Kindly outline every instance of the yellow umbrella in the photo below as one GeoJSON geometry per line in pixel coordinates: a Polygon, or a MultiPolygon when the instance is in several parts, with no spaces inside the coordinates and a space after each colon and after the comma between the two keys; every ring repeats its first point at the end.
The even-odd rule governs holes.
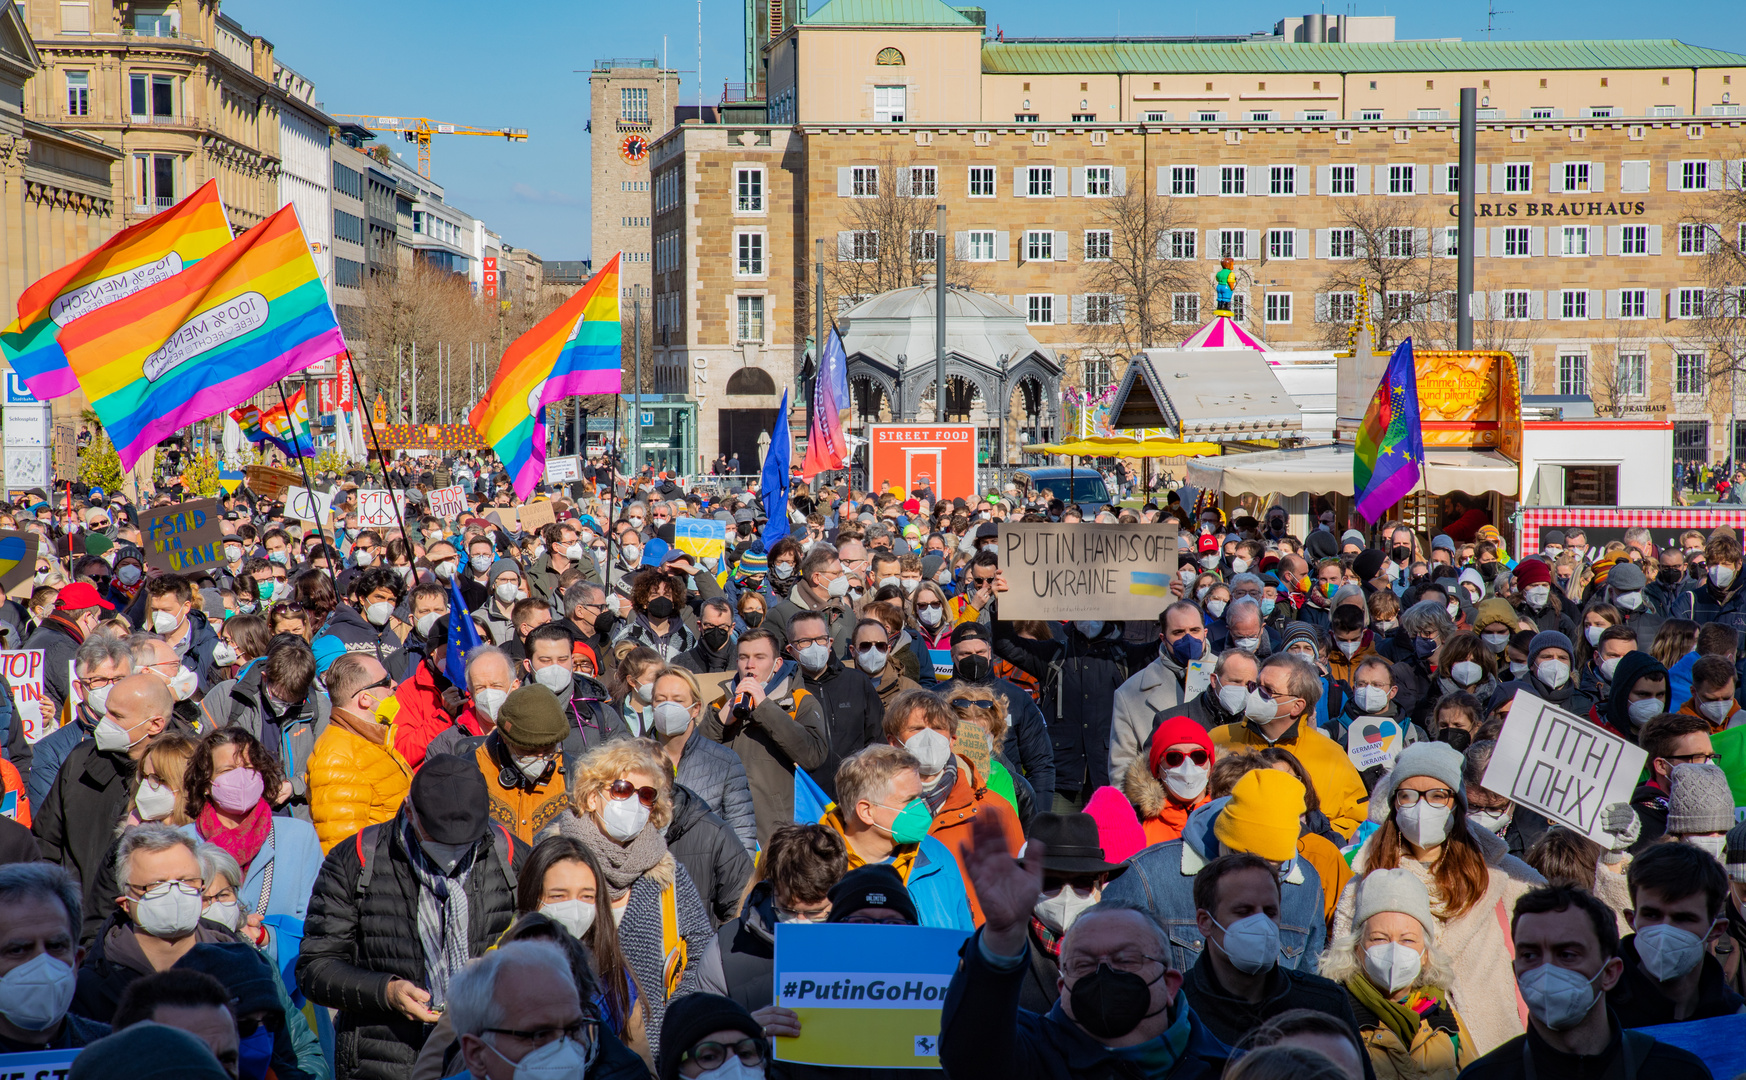
{"type": "Polygon", "coordinates": [[[1073,456],[1138,458],[1147,457],[1180,457],[1217,456],[1222,452],[1221,444],[1212,442],[1163,440],[1139,440],[1128,438],[1109,438],[1095,437],[1057,443],[1032,444],[1021,447],[1026,452],[1073,456]]]}

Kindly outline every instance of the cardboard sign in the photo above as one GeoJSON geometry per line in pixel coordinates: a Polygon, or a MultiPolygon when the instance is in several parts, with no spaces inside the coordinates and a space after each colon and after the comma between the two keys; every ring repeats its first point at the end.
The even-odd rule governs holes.
{"type": "Polygon", "coordinates": [[[805,925],[784,922],[776,927],[774,970],[775,1003],[798,1014],[800,1036],[775,1039],[776,1059],[810,1064],[886,1068],[939,1068],[938,1048],[942,1006],[967,933],[955,930],[914,926],[834,924],[805,925]]]}
{"type": "Polygon", "coordinates": [[[567,457],[551,458],[547,460],[545,470],[545,483],[554,484],[572,482],[581,479],[581,467],[579,458],[572,456],[567,457]]]}
{"type": "Polygon", "coordinates": [[[0,589],[10,596],[27,598],[34,585],[34,575],[42,538],[36,532],[7,530],[0,530],[0,589]]]}
{"type": "Polygon", "coordinates": [[[44,696],[45,652],[39,649],[0,651],[0,667],[12,692],[16,716],[22,727],[27,742],[34,743],[54,729],[45,725],[42,718],[41,705],[44,696]]]}
{"type": "Polygon", "coordinates": [[[288,489],[286,493],[285,508],[285,516],[306,522],[317,523],[326,523],[330,518],[334,492],[318,492],[301,486],[288,489]]]}
{"type": "Polygon", "coordinates": [[[358,523],[360,528],[385,528],[397,526],[404,512],[404,500],[398,493],[383,489],[363,489],[358,491],[358,523]]]}
{"type": "Polygon", "coordinates": [[[1586,719],[1559,708],[1531,694],[1517,692],[1482,782],[1483,788],[1544,815],[1554,822],[1567,826],[1608,848],[1613,839],[1600,828],[1607,805],[1628,800],[1646,760],[1646,752],[1586,719]]]}
{"type": "Polygon", "coordinates": [[[1386,717],[1358,717],[1350,721],[1347,736],[1347,753],[1354,766],[1360,771],[1379,766],[1390,767],[1403,746],[1403,730],[1396,720],[1386,717]]]}
{"type": "Polygon", "coordinates": [[[555,512],[551,501],[537,500],[522,505],[518,511],[521,529],[525,533],[532,533],[556,521],[555,512]]]}
{"type": "Polygon", "coordinates": [[[737,671],[731,668],[726,671],[714,673],[696,673],[694,677],[702,692],[702,699],[706,702],[714,702],[720,700],[737,681],[737,671]]]}
{"type": "Polygon", "coordinates": [[[727,534],[727,523],[713,518],[680,518],[674,521],[676,547],[697,559],[720,558],[725,554],[727,534]]]}
{"type": "Polygon", "coordinates": [[[464,489],[457,485],[435,489],[426,493],[430,512],[440,517],[451,519],[456,519],[468,509],[464,489]]]}
{"type": "Polygon", "coordinates": [[[152,508],[142,514],[140,525],[146,562],[149,567],[172,573],[187,573],[221,565],[224,561],[223,548],[225,538],[219,524],[225,511],[217,499],[208,499],[152,508]]]}
{"type": "Polygon", "coordinates": [[[69,1075],[72,1062],[80,1052],[79,1048],[39,1051],[11,1054],[0,1054],[0,1080],[64,1080],[69,1075]]]}
{"type": "Polygon", "coordinates": [[[1055,621],[1068,619],[1155,620],[1176,599],[1169,586],[1177,571],[1177,522],[1172,521],[1150,524],[1042,523],[1007,522],[999,526],[999,555],[1009,590],[999,596],[999,614],[1002,619],[1055,621]]]}

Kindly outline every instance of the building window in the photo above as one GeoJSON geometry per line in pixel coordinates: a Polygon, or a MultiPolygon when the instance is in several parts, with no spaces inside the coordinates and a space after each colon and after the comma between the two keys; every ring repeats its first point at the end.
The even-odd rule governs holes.
{"type": "Polygon", "coordinates": [[[755,168],[743,168],[736,170],[736,180],[737,196],[736,209],[740,212],[764,212],[764,170],[755,168]]]}
{"type": "Polygon", "coordinates": [[[1099,395],[1113,382],[1109,360],[1100,357],[1082,360],[1082,388],[1087,394],[1099,395]]]}
{"type": "Polygon", "coordinates": [[[1383,110],[1377,109],[1362,109],[1359,118],[1362,121],[1380,121],[1384,119],[1384,114],[1383,110]]]}
{"type": "Polygon", "coordinates": [[[876,197],[878,193],[878,166],[857,166],[851,168],[851,197],[876,197]]]}
{"type": "Polygon", "coordinates": [[[1295,187],[1296,167],[1288,165],[1275,165],[1270,167],[1269,173],[1270,181],[1270,194],[1277,196],[1290,196],[1296,194],[1295,187]]]}
{"type": "Polygon", "coordinates": [[[176,187],[176,176],[178,169],[178,160],[174,155],[158,154],[135,154],[135,209],[155,211],[169,209],[177,200],[176,187]]]}
{"type": "Polygon", "coordinates": [[[1648,226],[1640,225],[1621,226],[1620,243],[1620,250],[1622,255],[1646,255],[1648,251],[1648,226]]]}
{"type": "Polygon", "coordinates": [[[1356,230],[1352,228],[1336,228],[1329,231],[1329,258],[1334,259],[1350,259],[1356,257],[1356,230]]]}
{"type": "Polygon", "coordinates": [[[1247,167],[1242,165],[1227,165],[1220,167],[1220,194],[1228,196],[1246,194],[1246,187],[1247,167]]]}
{"type": "Polygon", "coordinates": [[[937,231],[933,230],[911,232],[911,247],[912,257],[918,262],[933,262],[936,258],[937,231]]]}
{"type": "Polygon", "coordinates": [[[1708,460],[1709,426],[1708,421],[1675,421],[1673,433],[1673,457],[1676,462],[1689,462],[1701,464],[1708,460]]]}
{"type": "Polygon", "coordinates": [[[1707,374],[1705,368],[1705,356],[1701,353],[1678,353],[1675,359],[1675,393],[1681,395],[1703,395],[1707,389],[1707,374]]]}
{"type": "Polygon", "coordinates": [[[1676,290],[1676,307],[1677,317],[1683,319],[1695,319],[1703,317],[1705,310],[1705,288],[1681,288],[1676,290]]]}
{"type": "Polygon", "coordinates": [[[1270,110],[1252,110],[1247,115],[1247,121],[1257,123],[1264,123],[1273,121],[1275,118],[1274,113],[1270,110]]]}
{"type": "Polygon", "coordinates": [[[1192,260],[1197,258],[1197,230],[1189,229],[1178,229],[1170,231],[1170,258],[1174,260],[1192,260]]]}
{"type": "Polygon", "coordinates": [[[1620,291],[1620,317],[1626,319],[1642,319],[1646,317],[1647,305],[1647,289],[1626,289],[1620,291]]]}
{"type": "Polygon", "coordinates": [[[336,161],[333,166],[333,186],[336,191],[360,201],[364,199],[364,188],[362,174],[336,161]]]}
{"type": "Polygon", "coordinates": [[[167,120],[175,118],[175,78],[166,75],[132,74],[130,78],[130,101],[131,115],[137,119],[167,120]]]}
{"type": "Polygon", "coordinates": [[[1053,296],[1049,294],[1028,294],[1027,299],[1027,325],[1047,325],[1053,323],[1053,296]]]}
{"type": "Polygon", "coordinates": [[[909,169],[909,194],[913,197],[933,198],[937,196],[937,168],[930,166],[918,166],[909,169]]]}
{"type": "Polygon", "coordinates": [[[1288,260],[1296,258],[1295,246],[1296,230],[1288,228],[1268,230],[1268,258],[1273,259],[1284,259],[1288,260]]]}
{"type": "Polygon", "coordinates": [[[765,298],[761,296],[737,296],[737,342],[762,342],[764,336],[765,298]]]}
{"type": "Polygon", "coordinates": [[[880,49],[876,56],[875,65],[886,66],[903,66],[905,62],[904,56],[898,48],[890,47],[880,49]]]}
{"type": "Polygon", "coordinates": [[[1586,290],[1576,289],[1568,289],[1561,292],[1561,317],[1566,320],[1584,320],[1589,317],[1588,306],[1588,294],[1586,290]]]}
{"type": "Polygon", "coordinates": [[[905,119],[906,107],[906,86],[874,86],[874,122],[902,123],[905,119]]]}
{"type": "Polygon", "coordinates": [[[1352,324],[1356,318],[1356,292],[1334,292],[1326,295],[1327,321],[1342,324],[1352,324]]]}
{"type": "Polygon", "coordinates": [[[1505,193],[1529,193],[1532,189],[1532,163],[1509,163],[1504,166],[1505,170],[1505,193]]]}
{"type": "Polygon", "coordinates": [[[1563,164],[1564,174],[1564,185],[1563,190],[1568,193],[1588,192],[1590,188],[1590,164],[1586,162],[1567,162],[1563,164]]]}
{"type": "Polygon", "coordinates": [[[1447,258],[1458,258],[1460,253],[1459,248],[1459,226],[1448,226],[1443,228],[1443,256],[1447,258]]]}
{"type": "MultiPolygon", "coordinates": [[[[89,34],[91,30],[90,4],[84,0],[76,2],[63,1],[60,5],[61,15],[61,34],[89,34]]],[[[21,18],[24,11],[20,10],[21,18]]]]}
{"type": "Polygon", "coordinates": [[[365,230],[363,218],[335,208],[333,230],[335,239],[348,241],[361,245],[365,242],[365,230]]]}
{"type": "Polygon", "coordinates": [[[1031,166],[1026,168],[1026,196],[1031,197],[1053,197],[1054,168],[1049,166],[1031,166]]]}
{"type": "Polygon", "coordinates": [[[1357,165],[1332,165],[1330,169],[1330,193],[1334,195],[1349,195],[1356,194],[1356,175],[1357,165]]]}
{"type": "Polygon", "coordinates": [[[1588,228],[1584,226],[1566,226],[1561,228],[1561,254],[1568,256],[1587,256],[1589,252],[1589,241],[1588,228]]]}
{"type": "Polygon", "coordinates": [[[1558,362],[1559,394],[1566,396],[1588,396],[1588,359],[1587,355],[1559,355],[1558,362]]]}
{"type": "MultiPolygon", "coordinates": [[[[741,276],[757,276],[764,274],[764,237],[762,233],[742,232],[737,235],[737,264],[736,273],[741,276]]],[[[861,233],[856,236],[872,236],[876,258],[877,233],[861,233]]]]}
{"type": "Polygon", "coordinates": [[[1202,123],[1215,123],[1220,122],[1220,113],[1216,111],[1201,111],[1196,114],[1197,122],[1202,123]]]}
{"type": "Polygon", "coordinates": [[[1415,166],[1410,164],[1388,166],[1388,176],[1389,194],[1399,195],[1415,193],[1415,166]]]}
{"type": "Polygon", "coordinates": [[[1034,113],[1019,113],[1014,116],[1015,123],[1035,123],[1039,122],[1039,115],[1034,113]]]}
{"type": "Polygon", "coordinates": [[[1170,166],[1170,194],[1174,196],[1193,196],[1197,195],[1196,184],[1198,170],[1196,166],[1170,166]]]}
{"type": "Polygon", "coordinates": [[[872,262],[878,259],[878,234],[876,230],[849,231],[845,234],[847,261],[872,262]]]}
{"type": "Polygon", "coordinates": [[[625,87],[620,89],[621,103],[621,119],[627,122],[638,123],[646,123],[650,121],[648,105],[649,91],[647,87],[625,87]]]}
{"type": "Polygon", "coordinates": [[[334,261],[334,285],[341,287],[361,287],[363,282],[363,265],[358,262],[344,258],[336,257],[334,261]]]}
{"type": "Polygon", "coordinates": [[[1533,108],[1528,110],[1530,119],[1539,120],[1547,120],[1556,118],[1556,109],[1547,107],[1549,108],[1533,108]]]}
{"type": "Polygon", "coordinates": [[[1530,293],[1525,290],[1505,290],[1503,294],[1503,319],[1513,321],[1523,321],[1530,319],[1530,293]]]}
{"type": "Polygon", "coordinates": [[[1700,160],[1684,161],[1680,163],[1680,191],[1702,191],[1708,189],[1708,162],[1700,160]]]}
{"type": "Polygon", "coordinates": [[[1112,234],[1111,230],[1086,230],[1084,237],[1084,259],[1088,261],[1108,261],[1111,257],[1111,242],[1112,234]]]}
{"type": "Polygon", "coordinates": [[[151,36],[174,37],[176,33],[175,16],[172,10],[161,7],[135,9],[131,15],[131,28],[136,35],[151,36]]]}
{"type": "Polygon", "coordinates": [[[1701,255],[1706,253],[1707,247],[1708,228],[1700,224],[1680,224],[1679,229],[1679,255],[1701,255]]]}
{"type": "Polygon", "coordinates": [[[991,230],[972,230],[967,233],[968,261],[986,262],[995,261],[996,243],[996,233],[991,230]]]}
{"type": "Polygon", "coordinates": [[[1096,122],[1096,113],[1073,113],[1071,118],[1073,123],[1092,123],[1096,122]]]}
{"type": "Polygon", "coordinates": [[[1459,175],[1460,171],[1459,164],[1445,164],[1444,169],[1444,194],[1459,194],[1459,175]]]}
{"type": "Polygon", "coordinates": [[[1646,397],[1646,355],[1638,353],[1627,353],[1618,355],[1616,366],[1616,383],[1620,396],[1631,397],[1646,397]]]}
{"type": "MultiPolygon", "coordinates": [[[[1087,294],[1085,298],[1085,320],[1086,324],[1101,325],[1113,324],[1116,320],[1118,307],[1116,296],[1110,294],[1087,294]]],[[[1104,385],[1108,385],[1106,377],[1104,385]]]]}
{"type": "Polygon", "coordinates": [[[1527,257],[1530,252],[1530,229],[1526,227],[1510,227],[1504,229],[1504,250],[1503,255],[1507,257],[1527,257]]]}
{"type": "Polygon", "coordinates": [[[1238,260],[1246,259],[1246,231],[1241,229],[1226,229],[1220,231],[1220,258],[1230,258],[1238,260]]]}
{"type": "Polygon", "coordinates": [[[1415,310],[1415,294],[1411,291],[1387,291],[1384,298],[1384,311],[1391,319],[1402,320],[1412,317],[1415,310]]]}
{"type": "Polygon", "coordinates": [[[1092,166],[1085,169],[1085,195],[1090,196],[1108,196],[1112,194],[1113,189],[1111,168],[1107,166],[1092,166]]]}
{"type": "Polygon", "coordinates": [[[1180,324],[1198,324],[1200,320],[1200,295],[1193,293],[1177,293],[1172,296],[1172,322],[1180,324]]]}
{"type": "Polygon", "coordinates": [[[1053,232],[1049,230],[1029,230],[1024,234],[1025,254],[1026,261],[1054,261],[1053,232]]]}
{"type": "Polygon", "coordinates": [[[993,197],[995,193],[995,169],[991,166],[974,166],[969,168],[969,196],[974,197],[993,197]]]}
{"type": "Polygon", "coordinates": [[[89,71],[68,71],[65,73],[67,94],[67,115],[75,117],[80,117],[89,115],[89,71]]]}
{"type": "Polygon", "coordinates": [[[1245,294],[1237,293],[1231,297],[1231,317],[1240,322],[1247,321],[1246,304],[1245,294]]]}
{"type": "Polygon", "coordinates": [[[1265,297],[1265,309],[1264,314],[1265,322],[1269,324],[1284,324],[1292,322],[1292,295],[1288,293],[1268,293],[1265,297]]]}
{"type": "Polygon", "coordinates": [[[1411,258],[1415,256],[1414,230],[1409,227],[1389,227],[1384,232],[1384,256],[1388,258],[1411,258]]]}

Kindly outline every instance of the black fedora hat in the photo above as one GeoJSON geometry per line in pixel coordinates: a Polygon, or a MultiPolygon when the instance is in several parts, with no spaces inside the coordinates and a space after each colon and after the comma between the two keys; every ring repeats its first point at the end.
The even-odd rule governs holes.
{"type": "Polygon", "coordinates": [[[1114,878],[1126,870],[1127,863],[1113,863],[1106,861],[1095,817],[1083,812],[1064,814],[1041,812],[1033,818],[1028,839],[1040,841],[1045,845],[1042,861],[1045,872],[1068,875],[1105,873],[1114,878]]]}

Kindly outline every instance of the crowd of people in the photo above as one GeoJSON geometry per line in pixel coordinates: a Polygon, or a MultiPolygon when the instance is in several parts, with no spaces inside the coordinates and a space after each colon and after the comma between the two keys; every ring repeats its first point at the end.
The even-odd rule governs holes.
{"type": "Polygon", "coordinates": [[[45,655],[42,703],[25,717],[0,686],[0,1053],[81,1048],[72,1076],[592,1079],[884,1078],[889,1069],[775,1061],[772,1041],[801,1033],[773,983],[778,924],[877,923],[968,933],[944,1006],[936,1071],[958,1080],[1080,1076],[1253,1080],[1577,1080],[1704,1064],[1638,1029],[1746,1010],[1746,837],[1712,735],[1741,722],[1742,542],[1725,528],[1658,548],[1644,529],[1601,547],[1576,529],[1542,531],[1539,551],[1512,556],[1492,526],[1460,541],[1395,522],[1339,532],[1329,511],[1293,527],[1281,507],[1252,518],[1179,503],[1103,507],[1091,521],[1180,525],[1179,569],[1157,622],[1003,620],[1002,522],[1086,520],[1045,491],[935,500],[929,492],[801,491],[772,523],[756,495],[607,475],[536,496],[549,523],[529,530],[500,473],[481,463],[463,514],[429,513],[430,477],[409,468],[404,520],[365,528],[344,490],[325,528],[306,527],[245,488],[223,497],[223,561],[200,575],[162,573],[146,556],[138,524],[153,504],[79,486],[0,511],[0,526],[41,536],[34,587],[0,610],[0,638],[45,655]],[[1649,762],[1631,799],[1600,809],[1604,845],[1483,787],[1501,728],[1521,693],[1552,703],[1643,749],[1649,762]],[[689,555],[675,533],[686,517],[720,519],[728,539],[718,556],[689,555]]]}

